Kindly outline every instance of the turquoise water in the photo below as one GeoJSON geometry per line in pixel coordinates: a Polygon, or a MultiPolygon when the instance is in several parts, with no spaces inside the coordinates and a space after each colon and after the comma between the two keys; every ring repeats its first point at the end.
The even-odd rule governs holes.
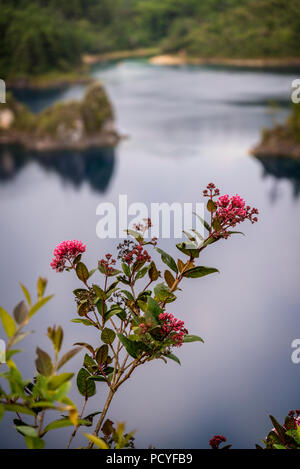
{"type": "MultiPolygon", "coordinates": [[[[33,373],[32,363],[36,346],[49,347],[44,333],[49,324],[61,324],[65,330],[65,349],[83,338],[96,342],[96,335],[69,321],[76,314],[71,292],[79,283],[69,274],[57,274],[50,270],[49,264],[53,248],[60,240],[79,238],[87,244],[86,262],[92,268],[105,252],[114,252],[115,241],[98,239],[96,235],[96,206],[102,202],[118,202],[118,194],[128,194],[128,202],[201,202],[201,191],[208,182],[214,181],[224,193],[238,193],[261,211],[259,224],[242,226],[246,236],[216,243],[203,253],[203,264],[218,267],[220,275],[186,281],[178,301],[170,311],[185,321],[189,331],[204,337],[205,344],[187,344],[178,351],[182,365],[153,363],[144,367],[123,387],[113,403],[108,416],[115,421],[125,420],[129,430],[136,429],[136,447],[205,448],[213,434],[224,434],[236,448],[252,448],[269,430],[268,412],[281,419],[290,409],[299,408],[300,367],[291,362],[291,341],[300,336],[299,311],[300,298],[299,283],[299,166],[280,162],[263,164],[248,154],[249,150],[259,141],[261,128],[271,126],[274,120],[281,121],[287,114],[291,83],[296,76],[290,73],[199,67],[168,68],[152,66],[142,61],[126,61],[93,69],[93,75],[104,83],[115,108],[118,130],[129,137],[114,150],[106,149],[38,156],[15,148],[2,148],[0,162],[1,270],[0,296],[2,305],[9,310],[21,299],[19,280],[33,290],[38,274],[49,278],[48,290],[56,296],[31,324],[37,332],[23,342],[24,354],[17,363],[29,378],[33,373]],[[280,103],[279,112],[270,112],[269,101],[280,103]]],[[[66,90],[18,94],[36,111],[59,99],[80,98],[85,90],[81,85],[66,90]]],[[[22,438],[10,427],[0,439],[1,447],[23,447],[22,438]]],[[[48,436],[48,447],[64,447],[69,433],[64,428],[48,436]]],[[[105,394],[99,382],[99,393],[91,400],[89,410],[93,411],[105,394]]],[[[161,246],[175,255],[175,241],[162,240],[161,246]]],[[[81,358],[76,356],[71,366],[80,366],[81,358]]],[[[84,438],[80,437],[75,445],[83,444],[84,438]]]]}

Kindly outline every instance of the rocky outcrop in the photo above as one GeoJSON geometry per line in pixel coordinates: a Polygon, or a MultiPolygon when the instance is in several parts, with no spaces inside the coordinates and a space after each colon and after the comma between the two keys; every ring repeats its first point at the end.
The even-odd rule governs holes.
{"type": "Polygon", "coordinates": [[[278,125],[271,129],[264,129],[262,133],[262,138],[259,144],[251,150],[251,153],[258,158],[292,158],[300,161],[300,104],[293,105],[291,114],[283,125],[278,125]]]}
{"type": "Polygon", "coordinates": [[[26,107],[14,99],[12,95],[8,94],[6,104],[0,105],[0,144],[20,144],[30,149],[41,151],[61,149],[77,149],[82,150],[91,147],[113,146],[117,144],[120,138],[114,126],[114,114],[112,106],[102,85],[98,82],[93,84],[88,88],[82,101],[60,102],[38,114],[34,114],[26,107]]]}

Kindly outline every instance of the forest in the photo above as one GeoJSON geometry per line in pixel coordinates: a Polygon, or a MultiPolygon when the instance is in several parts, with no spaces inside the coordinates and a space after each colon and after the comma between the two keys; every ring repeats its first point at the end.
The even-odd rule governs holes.
{"type": "Polygon", "coordinates": [[[0,0],[0,39],[1,43],[0,62],[0,72],[3,79],[20,76],[44,74],[53,71],[68,72],[80,66],[82,53],[96,54],[154,47],[165,53],[184,51],[190,56],[201,57],[240,58],[265,58],[298,57],[300,38],[300,0],[106,0],[9,0],[0,0]]]}

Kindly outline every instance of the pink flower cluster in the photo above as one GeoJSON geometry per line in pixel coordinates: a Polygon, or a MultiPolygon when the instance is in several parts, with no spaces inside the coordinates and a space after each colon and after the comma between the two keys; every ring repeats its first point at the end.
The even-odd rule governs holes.
{"type": "Polygon", "coordinates": [[[136,262],[140,263],[145,262],[150,262],[151,258],[147,251],[148,250],[145,250],[141,244],[137,244],[135,245],[134,245],[133,249],[127,252],[127,253],[124,257],[124,261],[129,265],[136,262]]]}
{"type": "Polygon", "coordinates": [[[110,276],[113,271],[114,271],[114,267],[112,267],[116,264],[116,260],[114,259],[112,259],[112,254],[109,254],[109,253],[105,255],[106,259],[103,259],[99,260],[98,265],[103,267],[105,272],[105,275],[110,276]]]}
{"type": "Polygon", "coordinates": [[[171,337],[173,341],[175,346],[179,347],[183,344],[184,335],[189,333],[184,327],[184,321],[179,320],[170,313],[162,313],[159,315],[159,319],[162,325],[161,329],[162,337],[165,338],[171,337]]]}
{"type": "Polygon", "coordinates": [[[87,247],[80,241],[76,240],[67,240],[69,241],[64,241],[57,245],[53,253],[54,256],[50,265],[52,268],[58,272],[62,272],[65,267],[66,261],[70,262],[71,266],[78,255],[84,253],[87,247]]]}
{"type": "Polygon", "coordinates": [[[224,195],[219,197],[217,201],[216,200],[217,209],[214,215],[223,227],[235,227],[239,223],[243,222],[247,219],[254,223],[258,221],[257,217],[253,215],[259,214],[257,208],[252,208],[248,205],[246,206],[244,199],[237,195],[230,197],[228,195],[224,195]]]}
{"type": "Polygon", "coordinates": [[[219,447],[222,442],[226,442],[226,438],[222,435],[216,435],[209,441],[209,445],[210,445],[212,449],[219,449],[219,447]]]}

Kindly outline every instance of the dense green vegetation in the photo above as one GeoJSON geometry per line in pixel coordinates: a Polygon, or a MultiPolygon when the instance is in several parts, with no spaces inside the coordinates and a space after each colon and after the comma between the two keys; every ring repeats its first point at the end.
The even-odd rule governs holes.
{"type": "Polygon", "coordinates": [[[132,50],[138,48],[158,46],[165,52],[176,52],[183,49],[190,55],[205,57],[235,57],[242,58],[271,57],[299,57],[300,31],[300,0],[53,0],[4,0],[0,0],[0,40],[1,44],[0,61],[0,74],[4,78],[26,75],[38,75],[54,70],[69,71],[80,64],[81,53],[102,53],[120,50],[132,50]]]}

